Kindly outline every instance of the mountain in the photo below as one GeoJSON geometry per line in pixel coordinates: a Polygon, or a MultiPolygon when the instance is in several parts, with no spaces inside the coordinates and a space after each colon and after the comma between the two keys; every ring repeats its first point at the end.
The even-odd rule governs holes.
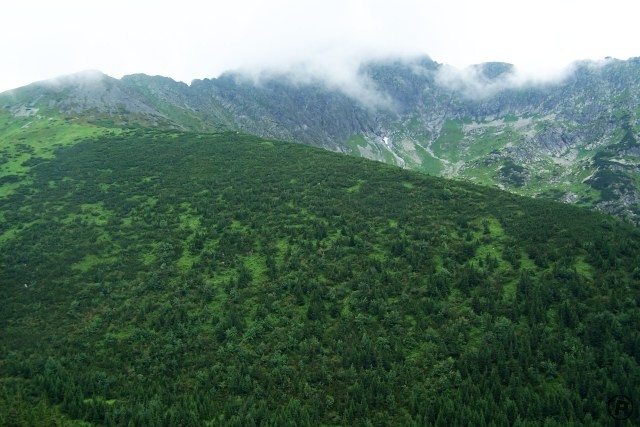
{"type": "MultiPolygon", "coordinates": [[[[615,395],[638,396],[640,391],[640,268],[640,230],[610,216],[550,201],[526,198],[493,188],[441,178],[302,145],[268,140],[235,132],[194,133],[145,127],[107,130],[81,121],[125,120],[107,96],[83,119],[37,118],[48,111],[35,105],[9,113],[29,121],[25,128],[8,127],[1,142],[4,167],[13,171],[0,205],[0,425],[58,426],[143,426],[488,425],[611,425],[607,404],[615,395]]],[[[139,110],[140,122],[169,121],[168,109],[160,110],[111,79],[99,75],[93,85],[114,85],[113,91],[139,110]]],[[[78,104],[68,103],[59,109],[75,109],[78,104]]],[[[596,161],[611,162],[606,154],[596,161]]]]}
{"type": "Polygon", "coordinates": [[[190,86],[167,78],[135,75],[116,80],[95,71],[35,84],[0,95],[0,104],[15,118],[36,109],[44,120],[54,117],[83,120],[102,126],[153,126],[195,131],[239,130],[264,137],[295,141],[394,164],[432,174],[496,186],[524,195],[549,198],[605,211],[637,223],[640,209],[639,153],[640,59],[578,62],[564,79],[546,83],[522,79],[511,64],[489,63],[458,70],[424,58],[364,62],[351,84],[332,84],[305,74],[266,74],[253,78],[237,73],[227,73],[216,79],[194,80],[190,86]]]}

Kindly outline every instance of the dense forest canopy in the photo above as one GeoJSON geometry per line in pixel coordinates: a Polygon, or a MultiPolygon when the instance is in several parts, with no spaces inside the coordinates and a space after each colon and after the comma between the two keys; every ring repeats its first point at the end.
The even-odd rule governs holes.
{"type": "Polygon", "coordinates": [[[204,134],[135,130],[107,133],[58,150],[53,158],[31,160],[27,184],[0,199],[0,425],[305,426],[609,425],[612,421],[606,403],[615,395],[640,397],[640,230],[607,216],[565,205],[519,197],[499,190],[431,177],[363,159],[346,157],[302,145],[269,141],[237,133],[204,134]]]}

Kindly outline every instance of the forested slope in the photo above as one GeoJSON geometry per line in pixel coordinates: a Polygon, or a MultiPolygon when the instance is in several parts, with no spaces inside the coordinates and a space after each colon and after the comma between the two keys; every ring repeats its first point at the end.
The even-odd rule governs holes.
{"type": "MultiPolygon", "coordinates": [[[[78,125],[115,129],[137,127],[186,130],[196,132],[239,131],[273,139],[294,141],[384,162],[432,174],[502,188],[518,194],[554,200],[612,214],[633,223],[640,222],[640,58],[575,62],[562,79],[545,82],[524,78],[512,64],[487,62],[459,70],[423,57],[364,60],[349,81],[331,83],[311,72],[252,74],[229,71],[214,79],[195,80],[189,85],[165,77],[137,74],[115,79],[96,71],[78,73],[0,93],[0,141],[6,128],[30,129],[78,125]]],[[[4,176],[0,163],[0,180],[4,176]]]]}
{"type": "Polygon", "coordinates": [[[640,397],[640,293],[640,231],[607,216],[551,202],[523,198],[498,190],[435,178],[378,163],[295,144],[267,141],[237,133],[197,134],[140,130],[106,134],[57,150],[55,157],[33,161],[27,173],[32,184],[19,186],[0,202],[0,425],[154,425],[193,426],[207,425],[266,426],[344,425],[365,426],[402,425],[599,425],[611,423],[606,401],[615,394],[640,397]]]}

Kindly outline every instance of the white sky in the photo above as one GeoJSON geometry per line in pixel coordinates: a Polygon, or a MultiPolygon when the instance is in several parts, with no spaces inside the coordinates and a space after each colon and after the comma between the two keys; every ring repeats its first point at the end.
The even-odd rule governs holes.
{"type": "Polygon", "coordinates": [[[377,0],[187,0],[175,1],[153,0],[5,0],[0,6],[0,92],[39,80],[88,69],[97,69],[115,77],[138,72],[163,75],[187,82],[197,78],[217,77],[223,71],[240,68],[286,68],[305,61],[308,69],[332,75],[352,72],[359,59],[373,55],[401,55],[426,54],[436,61],[460,67],[474,63],[493,61],[510,62],[523,69],[543,73],[556,70],[577,59],[601,59],[608,56],[624,59],[640,55],[640,3],[636,0],[377,0]]]}

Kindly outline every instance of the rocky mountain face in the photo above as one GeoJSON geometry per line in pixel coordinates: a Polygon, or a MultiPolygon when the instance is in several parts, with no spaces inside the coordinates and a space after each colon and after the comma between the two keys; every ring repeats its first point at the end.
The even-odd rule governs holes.
{"type": "Polygon", "coordinates": [[[0,106],[15,119],[26,114],[45,119],[52,114],[109,127],[151,126],[203,131],[238,130],[269,138],[291,140],[332,150],[374,159],[433,174],[496,186],[525,195],[550,198],[606,211],[637,223],[640,216],[640,145],[637,140],[640,129],[640,58],[577,63],[563,79],[545,83],[523,80],[509,63],[489,63],[456,70],[423,57],[406,60],[371,61],[362,64],[353,85],[330,84],[318,79],[289,75],[266,75],[256,79],[237,73],[227,73],[216,79],[197,80],[188,85],[163,77],[133,75],[117,80],[96,72],[78,74],[54,81],[43,82],[0,94],[0,106]]]}

